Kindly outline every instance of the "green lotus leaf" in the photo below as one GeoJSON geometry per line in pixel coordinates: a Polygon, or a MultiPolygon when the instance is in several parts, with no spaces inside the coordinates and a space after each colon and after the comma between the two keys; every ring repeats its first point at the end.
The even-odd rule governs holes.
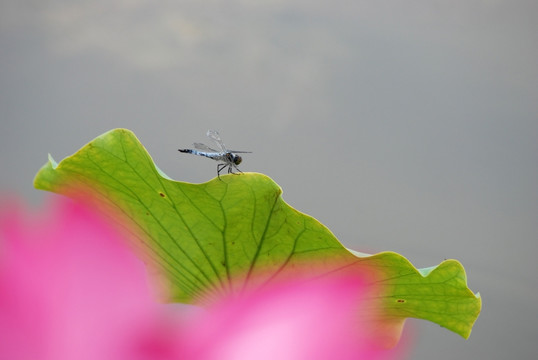
{"type": "Polygon", "coordinates": [[[255,173],[222,176],[201,184],[173,181],[157,168],[149,154],[131,131],[124,129],[115,129],[98,137],[58,164],[49,156],[49,161],[40,169],[34,181],[34,187],[76,198],[83,198],[97,204],[129,232],[141,255],[164,276],[170,301],[201,304],[211,301],[211,297],[232,294],[289,276],[315,277],[352,271],[362,273],[382,287],[377,297],[381,305],[380,311],[384,322],[380,327],[395,340],[398,336],[405,318],[411,317],[432,321],[468,339],[481,308],[481,297],[468,289],[465,271],[459,261],[447,260],[432,268],[417,269],[401,255],[391,252],[369,255],[348,251],[330,231],[315,219],[296,210],[283,201],[281,188],[266,175],[255,173]]]}

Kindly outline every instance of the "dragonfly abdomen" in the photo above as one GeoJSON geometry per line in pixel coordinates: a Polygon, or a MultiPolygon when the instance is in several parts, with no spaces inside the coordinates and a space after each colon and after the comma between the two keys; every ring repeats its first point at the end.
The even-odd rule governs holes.
{"type": "Polygon", "coordinates": [[[214,160],[223,160],[223,155],[222,155],[219,153],[212,153],[201,151],[196,150],[192,149],[178,149],[180,152],[193,154],[194,155],[202,156],[213,159],[214,160]]]}

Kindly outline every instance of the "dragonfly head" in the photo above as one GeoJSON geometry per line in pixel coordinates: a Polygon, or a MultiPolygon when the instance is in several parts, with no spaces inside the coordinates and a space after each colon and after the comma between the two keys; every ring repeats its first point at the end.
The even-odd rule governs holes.
{"type": "Polygon", "coordinates": [[[232,156],[232,160],[235,165],[239,165],[242,161],[242,157],[238,155],[234,154],[232,156]]]}

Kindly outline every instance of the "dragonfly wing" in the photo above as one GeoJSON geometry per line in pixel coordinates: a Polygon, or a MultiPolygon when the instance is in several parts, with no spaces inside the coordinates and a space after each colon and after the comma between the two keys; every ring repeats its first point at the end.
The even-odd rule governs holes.
{"type": "Polygon", "coordinates": [[[214,152],[218,153],[219,151],[216,150],[211,148],[206,145],[202,143],[194,143],[193,145],[195,149],[196,149],[207,152],[214,152]]]}
{"type": "Polygon", "coordinates": [[[234,153],[253,153],[250,151],[242,151],[232,150],[228,150],[229,152],[234,153]]]}
{"type": "Polygon", "coordinates": [[[223,152],[228,152],[223,142],[220,137],[219,133],[215,130],[208,130],[207,135],[207,136],[215,142],[221,150],[223,152]]]}

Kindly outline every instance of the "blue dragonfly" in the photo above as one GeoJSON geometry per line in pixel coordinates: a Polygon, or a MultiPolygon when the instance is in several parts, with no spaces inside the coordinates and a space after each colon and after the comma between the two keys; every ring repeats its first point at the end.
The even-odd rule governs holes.
{"type": "Polygon", "coordinates": [[[242,162],[242,157],[236,154],[241,153],[252,153],[248,151],[243,151],[227,150],[218,132],[214,130],[208,130],[207,135],[217,146],[219,150],[213,149],[202,143],[194,143],[193,145],[195,149],[178,149],[179,152],[202,156],[218,161],[217,170],[217,174],[220,181],[220,172],[228,167],[228,173],[234,174],[233,169],[237,170],[238,172],[242,173],[237,166],[242,162]]]}

